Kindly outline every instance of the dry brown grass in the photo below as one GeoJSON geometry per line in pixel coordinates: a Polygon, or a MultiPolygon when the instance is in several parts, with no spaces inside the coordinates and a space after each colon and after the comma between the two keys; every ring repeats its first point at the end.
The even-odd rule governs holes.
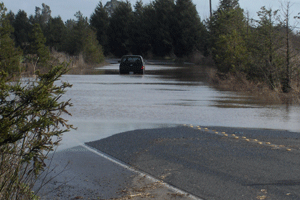
{"type": "Polygon", "coordinates": [[[288,93],[282,93],[281,86],[275,87],[277,88],[271,89],[266,83],[255,81],[251,81],[246,78],[245,74],[241,73],[234,74],[222,74],[218,73],[216,69],[209,68],[208,71],[209,81],[212,86],[220,90],[231,91],[241,92],[250,94],[260,100],[272,103],[283,103],[294,104],[300,102],[300,88],[298,83],[292,82],[291,87],[291,91],[288,93]]]}
{"type": "Polygon", "coordinates": [[[207,57],[202,54],[201,52],[197,51],[194,52],[194,53],[187,58],[188,62],[194,63],[196,65],[210,66],[214,66],[215,65],[212,57],[211,56],[207,56],[207,57]]]}
{"type": "Polygon", "coordinates": [[[145,176],[141,177],[137,176],[133,179],[132,186],[123,190],[120,192],[121,196],[122,197],[116,198],[111,198],[111,200],[128,200],[132,199],[135,200],[139,200],[144,199],[142,200],[159,199],[180,199],[184,200],[185,199],[189,199],[187,195],[185,194],[179,193],[171,190],[167,188],[166,187],[163,181],[154,181],[149,179],[145,176]]]}
{"type": "Polygon", "coordinates": [[[89,64],[85,62],[82,54],[79,54],[79,56],[70,56],[64,53],[57,52],[53,51],[52,54],[52,56],[56,62],[61,63],[68,63],[70,68],[68,74],[96,74],[95,67],[99,67],[103,66],[107,64],[105,61],[100,64],[89,64]]]}
{"type": "MultiPolygon", "coordinates": [[[[49,62],[49,66],[55,66],[64,63],[67,65],[69,65],[70,69],[67,74],[94,74],[98,72],[95,69],[95,67],[100,67],[107,64],[105,61],[100,64],[89,64],[84,61],[82,53],[78,56],[71,56],[65,53],[59,52],[52,50],[51,53],[51,58],[49,62]]],[[[29,77],[34,76],[34,71],[38,70],[42,73],[44,73],[50,70],[46,67],[40,66],[36,63],[32,61],[27,60],[26,62],[21,64],[22,71],[22,76],[25,77],[29,77]]]]}

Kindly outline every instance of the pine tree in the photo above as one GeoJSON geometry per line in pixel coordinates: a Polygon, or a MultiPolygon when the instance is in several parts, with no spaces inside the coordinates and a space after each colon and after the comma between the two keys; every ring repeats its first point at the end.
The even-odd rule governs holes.
{"type": "Polygon", "coordinates": [[[7,16],[10,22],[10,23],[12,27],[15,20],[15,14],[10,10],[7,14],[7,16]]]}
{"type": "Polygon", "coordinates": [[[69,54],[79,56],[77,55],[82,54],[85,62],[90,63],[99,63],[103,61],[104,59],[103,50],[97,39],[96,31],[94,31],[93,27],[89,26],[87,17],[84,17],[80,11],[79,11],[75,13],[76,21],[74,20],[68,20],[66,23],[66,27],[67,31],[66,38],[64,45],[64,50],[69,53],[69,54]]]}
{"type": "Polygon", "coordinates": [[[109,50],[108,43],[108,39],[107,32],[109,24],[109,18],[108,13],[104,7],[103,8],[102,2],[99,2],[93,14],[91,15],[90,20],[90,25],[96,30],[97,34],[97,39],[100,45],[103,46],[105,55],[106,53],[107,55],[109,50]]]}
{"type": "Polygon", "coordinates": [[[30,38],[29,53],[32,54],[36,54],[36,55],[38,59],[38,63],[39,63],[42,65],[46,65],[48,60],[50,59],[50,54],[49,50],[47,46],[45,46],[46,40],[46,39],[44,36],[39,24],[35,23],[37,24],[34,24],[32,29],[31,31],[30,38]]]}
{"type": "Polygon", "coordinates": [[[64,41],[66,38],[66,34],[67,32],[66,27],[64,23],[61,18],[62,17],[54,17],[56,18],[51,18],[48,22],[46,28],[45,36],[46,38],[46,45],[50,47],[51,50],[53,48],[58,51],[62,51],[63,49],[63,45],[64,41]]]}
{"type": "Polygon", "coordinates": [[[6,14],[6,9],[3,3],[0,3],[0,71],[3,70],[1,71],[7,72],[11,76],[16,73],[20,73],[20,67],[21,55],[23,54],[19,51],[20,50],[15,48],[15,44],[11,36],[13,29],[8,18],[6,14]]]}
{"type": "Polygon", "coordinates": [[[284,7],[283,3],[281,6],[283,11],[284,21],[283,19],[283,24],[285,31],[285,61],[284,68],[285,68],[284,72],[284,76],[282,82],[282,90],[285,94],[286,93],[290,92],[291,88],[291,78],[292,66],[291,59],[292,57],[290,39],[291,39],[292,31],[290,23],[291,11],[291,6],[290,2],[286,2],[286,4],[284,7]]]}
{"type": "Polygon", "coordinates": [[[128,0],[127,2],[121,2],[118,6],[114,11],[110,19],[110,22],[108,32],[110,51],[113,55],[121,57],[123,55],[128,54],[130,50],[130,33],[129,35],[130,23],[131,25],[133,19],[133,15],[131,5],[128,0]]]}
{"type": "Polygon", "coordinates": [[[0,71],[0,148],[1,156],[0,165],[1,177],[0,182],[1,188],[0,193],[1,199],[39,199],[32,190],[37,177],[41,173],[46,169],[45,163],[48,153],[54,150],[62,139],[62,134],[73,127],[60,115],[68,113],[67,108],[72,105],[69,100],[64,103],[60,98],[71,85],[67,83],[63,83],[56,85],[57,81],[67,70],[67,66],[58,66],[53,68],[46,74],[38,74],[38,78],[31,82],[19,81],[9,82],[8,78],[6,73],[0,71]]]}
{"type": "Polygon", "coordinates": [[[154,21],[154,28],[155,26],[154,34],[155,40],[153,40],[152,46],[153,46],[152,50],[155,55],[163,57],[172,54],[173,48],[173,42],[172,31],[175,24],[174,21],[174,14],[175,16],[174,9],[175,5],[174,0],[155,0],[153,3],[154,8],[155,12],[154,21]]]}
{"type": "Polygon", "coordinates": [[[250,50],[252,52],[253,58],[252,60],[253,64],[252,70],[257,71],[256,74],[257,78],[264,81],[268,84],[271,89],[277,87],[280,81],[280,74],[279,69],[282,64],[282,57],[278,51],[282,46],[282,38],[278,30],[278,20],[277,22],[278,14],[278,10],[273,11],[272,9],[267,9],[263,6],[258,13],[259,20],[257,22],[257,26],[254,32],[254,37],[251,41],[251,45],[250,50]]]}
{"type": "Polygon", "coordinates": [[[98,42],[96,34],[93,30],[89,28],[89,29],[86,30],[84,40],[83,55],[85,62],[92,64],[96,63],[100,63],[104,61],[104,57],[102,47],[98,42]]]}
{"type": "Polygon", "coordinates": [[[175,18],[175,23],[173,27],[172,35],[174,43],[174,52],[177,57],[182,57],[187,56],[191,54],[196,50],[200,48],[203,43],[200,39],[203,39],[203,32],[205,32],[205,26],[201,23],[200,18],[196,9],[196,7],[191,0],[177,0],[176,3],[174,13],[176,13],[175,18]]]}
{"type": "Polygon", "coordinates": [[[29,18],[29,19],[32,25],[33,24],[38,23],[43,31],[43,33],[45,33],[45,29],[48,22],[51,18],[51,10],[49,6],[43,3],[42,4],[42,8],[38,7],[35,7],[35,14],[33,17],[32,14],[29,18]]]}
{"type": "Polygon", "coordinates": [[[211,36],[212,50],[213,57],[217,65],[219,71],[226,73],[229,72],[246,71],[248,59],[247,49],[245,45],[246,28],[246,24],[243,12],[239,5],[238,0],[221,0],[219,8],[214,12],[212,17],[209,22],[209,27],[211,36]]]}
{"type": "Polygon", "coordinates": [[[151,38],[150,33],[151,35],[151,28],[148,26],[151,26],[151,20],[148,15],[147,17],[146,11],[147,13],[148,6],[144,7],[142,1],[138,0],[134,6],[133,19],[129,29],[130,39],[131,52],[134,54],[142,55],[144,56],[150,51],[151,47],[151,38]]]}
{"type": "Polygon", "coordinates": [[[32,27],[27,16],[27,13],[23,10],[18,10],[20,11],[16,14],[15,19],[13,23],[14,31],[14,36],[16,45],[22,49],[25,54],[27,53],[27,50],[29,42],[29,37],[30,31],[32,27]]]}
{"type": "Polygon", "coordinates": [[[84,45],[84,38],[86,35],[85,33],[89,27],[88,21],[87,17],[84,17],[82,13],[79,11],[75,13],[76,20],[69,20],[66,22],[66,26],[67,30],[66,37],[64,45],[64,49],[68,54],[73,55],[78,55],[83,51],[84,45]]]}

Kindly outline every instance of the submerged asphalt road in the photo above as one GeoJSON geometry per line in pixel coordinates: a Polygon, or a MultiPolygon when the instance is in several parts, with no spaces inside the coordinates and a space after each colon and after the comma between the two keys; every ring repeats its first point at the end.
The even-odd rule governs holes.
{"type": "Polygon", "coordinates": [[[41,198],[43,200],[66,200],[85,199],[118,200],[133,199],[137,200],[142,199],[155,199],[168,200],[172,199],[189,200],[194,200],[198,199],[193,196],[168,185],[161,181],[135,170],[112,158],[108,157],[100,152],[92,149],[85,145],[81,144],[81,145],[56,152],[50,155],[47,161],[48,170],[41,174],[35,185],[34,190],[41,198]]]}
{"type": "Polygon", "coordinates": [[[224,128],[220,127],[197,127],[188,125],[171,128],[148,129],[131,131],[122,133],[97,141],[86,143],[87,145],[107,154],[151,175],[198,197],[204,199],[230,200],[253,199],[300,199],[300,148],[299,133],[294,133],[286,131],[281,131],[258,129],[224,128]]]}

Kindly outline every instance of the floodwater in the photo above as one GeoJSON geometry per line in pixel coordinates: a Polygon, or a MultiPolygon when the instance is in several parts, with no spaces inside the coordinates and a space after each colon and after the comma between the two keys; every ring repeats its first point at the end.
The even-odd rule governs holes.
{"type": "Polygon", "coordinates": [[[72,113],[72,117],[68,117],[70,123],[77,127],[77,131],[72,131],[64,134],[63,145],[59,148],[68,148],[84,142],[101,139],[120,132],[137,129],[174,126],[181,124],[190,124],[206,126],[246,127],[257,128],[282,129],[300,132],[300,107],[297,105],[278,105],[267,102],[261,102],[250,96],[228,91],[219,91],[208,85],[205,81],[206,75],[202,72],[201,68],[190,65],[184,67],[180,67],[164,65],[146,65],[146,75],[118,75],[118,64],[113,64],[98,69],[100,74],[94,75],[65,75],[61,79],[74,85],[68,90],[63,99],[70,99],[74,106],[68,109],[72,113]]]}

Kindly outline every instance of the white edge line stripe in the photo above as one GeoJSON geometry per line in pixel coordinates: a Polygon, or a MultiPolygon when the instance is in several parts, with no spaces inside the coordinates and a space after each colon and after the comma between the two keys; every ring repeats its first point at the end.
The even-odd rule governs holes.
{"type": "Polygon", "coordinates": [[[203,200],[196,197],[195,196],[181,190],[164,182],[153,177],[149,175],[135,169],[134,169],[131,167],[122,163],[116,159],[106,155],[95,149],[88,146],[84,144],[81,144],[79,145],[94,153],[100,156],[105,158],[114,163],[119,165],[120,166],[133,172],[135,172],[139,174],[140,176],[145,177],[155,182],[161,182],[163,185],[177,193],[179,193],[184,195],[192,199],[197,200],[203,200]]]}

